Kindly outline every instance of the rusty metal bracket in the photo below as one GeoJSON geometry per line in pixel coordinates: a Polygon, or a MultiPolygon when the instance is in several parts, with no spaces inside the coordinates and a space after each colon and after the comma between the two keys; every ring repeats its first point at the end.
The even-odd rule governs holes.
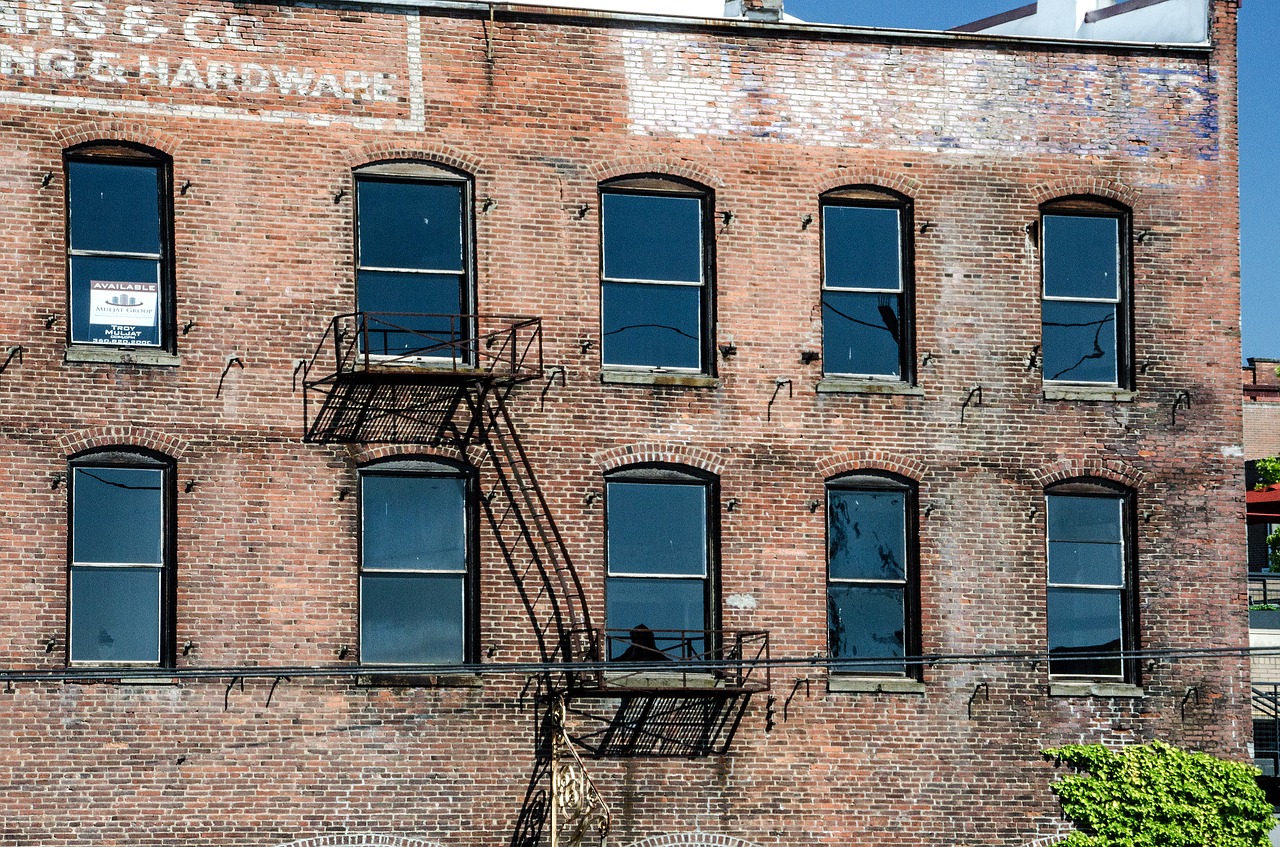
{"type": "Polygon", "coordinates": [[[244,682],[243,677],[237,676],[233,676],[226,688],[224,694],[224,712],[229,709],[229,696],[231,691],[238,681],[239,682],[242,694],[244,690],[244,682]]]}
{"type": "Polygon", "coordinates": [[[1190,393],[1187,389],[1182,389],[1177,392],[1173,401],[1171,411],[1171,425],[1177,425],[1177,412],[1179,408],[1190,410],[1192,406],[1192,398],[1190,393]]]}
{"type": "Polygon", "coordinates": [[[8,348],[6,357],[4,361],[0,366],[0,373],[4,372],[15,358],[21,364],[23,360],[23,353],[26,349],[21,345],[13,345],[8,348]]]}
{"type": "Polygon", "coordinates": [[[968,700],[967,708],[969,720],[973,718],[973,705],[978,696],[979,692],[983,692],[984,696],[984,701],[990,703],[990,691],[988,682],[983,681],[978,683],[968,700]]]}
{"type": "Polygon", "coordinates": [[[980,384],[971,388],[966,398],[962,403],[960,419],[961,423],[965,423],[965,414],[970,405],[983,406],[983,388],[980,384]],[[974,401],[976,396],[976,403],[974,401]]]}
{"type": "Polygon", "coordinates": [[[292,377],[292,389],[295,394],[298,389],[298,375],[301,372],[304,385],[308,375],[310,367],[310,363],[306,358],[301,358],[295,361],[292,377]]]}
{"type": "Polygon", "coordinates": [[[265,708],[269,708],[271,704],[276,689],[282,680],[287,682],[291,681],[291,678],[286,676],[276,676],[269,690],[268,696],[265,704],[265,708]]]}
{"type": "Polygon", "coordinates": [[[767,405],[767,411],[766,420],[771,421],[771,409],[775,403],[782,388],[785,386],[788,392],[788,399],[793,398],[793,380],[789,378],[777,377],[775,380],[775,386],[773,394],[767,405]]]}
{"type": "Polygon", "coordinates": [[[547,381],[540,393],[539,401],[541,410],[545,409],[545,402],[547,395],[554,384],[558,375],[560,382],[562,388],[566,387],[566,368],[562,365],[553,365],[544,368],[544,376],[547,381]]]}
{"type": "Polygon", "coordinates": [[[1186,718],[1186,709],[1188,700],[1194,699],[1195,705],[1200,706],[1199,686],[1189,686],[1186,690],[1180,704],[1181,719],[1185,722],[1186,718]]]}
{"type": "Polygon", "coordinates": [[[805,689],[806,696],[811,698],[811,681],[808,676],[797,678],[792,690],[784,702],[783,707],[783,718],[784,722],[789,720],[789,707],[798,692],[799,688],[803,685],[805,689]]]}
{"type": "Polygon", "coordinates": [[[226,365],[220,377],[215,395],[215,398],[219,397],[224,384],[225,379],[233,365],[244,369],[244,364],[239,354],[233,354],[228,356],[226,365]]]}

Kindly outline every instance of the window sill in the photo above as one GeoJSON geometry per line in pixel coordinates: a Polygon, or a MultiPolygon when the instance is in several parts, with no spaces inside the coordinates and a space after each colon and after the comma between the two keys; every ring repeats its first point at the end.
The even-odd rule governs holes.
{"type": "Polygon", "coordinates": [[[834,377],[825,377],[817,383],[816,389],[818,394],[870,394],[924,396],[923,387],[900,381],[884,381],[834,377]]]}
{"type": "Polygon", "coordinates": [[[478,674],[453,674],[445,673],[437,674],[421,673],[423,674],[361,675],[356,677],[356,687],[362,688],[483,688],[483,681],[478,674]]]}
{"type": "Polygon", "coordinates": [[[118,686],[163,687],[180,686],[181,680],[175,677],[162,676],[150,677],[134,677],[123,675],[118,677],[102,678],[68,679],[64,682],[71,684],[100,684],[118,686]]]}
{"type": "Polygon", "coordinates": [[[1085,386],[1045,385],[1043,389],[1043,399],[1047,401],[1064,400],[1090,401],[1133,402],[1136,398],[1136,392],[1109,386],[1085,386]]]}
{"type": "Polygon", "coordinates": [[[1049,697],[1088,697],[1111,698],[1145,698],[1143,687],[1124,683],[1104,682],[1086,682],[1051,682],[1049,688],[1049,697]]]}
{"type": "Polygon", "coordinates": [[[160,350],[126,349],[107,347],[68,346],[65,352],[64,361],[70,363],[105,363],[160,366],[177,366],[182,363],[179,355],[160,350]]]}
{"type": "Polygon", "coordinates": [[[923,694],[927,691],[925,684],[915,679],[901,678],[854,677],[835,674],[828,677],[828,691],[835,693],[882,693],[923,694]]]}
{"type": "Polygon", "coordinates": [[[675,386],[695,388],[720,388],[720,380],[716,377],[698,374],[686,374],[666,372],[611,370],[601,370],[600,381],[605,384],[621,384],[675,386]]]}

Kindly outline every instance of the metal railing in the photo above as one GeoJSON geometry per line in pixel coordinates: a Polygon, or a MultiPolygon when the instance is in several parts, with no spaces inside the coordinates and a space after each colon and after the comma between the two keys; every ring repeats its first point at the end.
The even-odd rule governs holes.
{"type": "Polygon", "coordinates": [[[1252,700],[1254,763],[1262,771],[1264,776],[1280,776],[1280,683],[1255,683],[1252,687],[1252,700]]]}
{"type": "Polygon", "coordinates": [[[1250,606],[1259,605],[1274,605],[1280,607],[1280,573],[1250,573],[1248,577],[1248,594],[1250,606]]]}
{"type": "Polygon", "coordinates": [[[603,657],[608,663],[603,669],[575,674],[580,687],[602,689],[645,689],[766,691],[771,686],[768,631],[692,630],[653,630],[638,628],[629,630],[576,629],[566,635],[573,640],[577,656],[603,657]]]}

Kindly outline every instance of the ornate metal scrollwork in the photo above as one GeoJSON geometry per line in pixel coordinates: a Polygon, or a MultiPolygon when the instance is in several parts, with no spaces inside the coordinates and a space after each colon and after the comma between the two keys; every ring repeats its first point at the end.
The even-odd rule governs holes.
{"type": "Polygon", "coordinates": [[[551,839],[552,847],[582,847],[589,832],[597,831],[600,845],[604,847],[610,827],[611,816],[608,808],[587,772],[584,764],[574,748],[565,728],[565,708],[563,699],[557,697],[551,706],[554,731],[552,740],[551,793],[552,816],[551,839]]]}

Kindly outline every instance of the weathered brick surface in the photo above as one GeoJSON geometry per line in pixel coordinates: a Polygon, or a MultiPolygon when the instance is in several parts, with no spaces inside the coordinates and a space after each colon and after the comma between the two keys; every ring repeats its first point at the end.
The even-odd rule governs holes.
{"type": "MultiPolygon", "coordinates": [[[[475,245],[479,311],[543,316],[549,362],[566,366],[567,386],[523,389],[513,403],[520,428],[599,618],[603,604],[601,474],[643,455],[716,472],[723,497],[742,501],[719,525],[722,594],[755,599],[723,610],[724,627],[770,629],[775,658],[825,652],[824,514],[810,511],[828,475],[863,468],[891,469],[919,482],[922,643],[930,655],[1045,650],[1043,485],[1081,474],[1113,479],[1137,490],[1141,645],[1153,649],[1244,645],[1244,586],[1231,567],[1241,548],[1234,0],[1215,0],[1212,51],[1061,45],[641,23],[499,9],[493,14],[171,1],[147,17],[118,5],[0,4],[1,344],[25,347],[0,377],[1,666],[59,668],[65,660],[67,493],[50,482],[77,450],[111,444],[146,446],[175,458],[178,471],[178,644],[195,644],[180,666],[328,665],[356,639],[356,500],[359,461],[422,449],[320,447],[301,443],[301,396],[290,389],[295,362],[311,354],[330,316],[353,309],[352,167],[394,157],[446,163],[475,177],[475,245]],[[733,219],[715,229],[717,336],[739,352],[717,362],[716,389],[599,383],[598,181],[637,171],[666,173],[703,183],[733,219]],[[138,141],[173,157],[177,271],[180,367],[66,363],[63,148],[100,138],[138,141]],[[800,365],[799,351],[820,349],[819,228],[801,225],[825,189],[866,181],[905,193],[931,229],[914,237],[920,396],[817,395],[818,365],[800,365]],[[1133,207],[1136,398],[1132,403],[1045,401],[1027,357],[1040,341],[1037,254],[1025,228],[1044,200],[1080,192],[1115,198],[1133,207]],[[980,384],[984,403],[960,413],[965,396],[980,384]],[[766,410],[780,376],[795,387],[766,410]],[[243,359],[214,396],[229,355],[243,359]],[[1194,403],[1171,413],[1180,390],[1194,403]]],[[[0,840],[13,845],[492,845],[507,838],[531,766],[533,717],[516,676],[467,689],[368,690],[321,678],[232,688],[223,679],[168,686],[26,683],[0,695],[0,840]]],[[[692,762],[604,761],[589,764],[616,816],[620,845],[1028,845],[1061,829],[1040,748],[1064,742],[1163,739],[1243,759],[1249,735],[1245,661],[1215,655],[1144,662],[1144,699],[1050,698],[1044,664],[956,662],[927,667],[925,695],[829,693],[817,670],[775,670],[778,726],[766,734],[763,697],[752,704],[732,755],[692,762]]],[[[490,543],[483,553],[481,638],[498,662],[530,657],[520,604],[490,543]]]]}

